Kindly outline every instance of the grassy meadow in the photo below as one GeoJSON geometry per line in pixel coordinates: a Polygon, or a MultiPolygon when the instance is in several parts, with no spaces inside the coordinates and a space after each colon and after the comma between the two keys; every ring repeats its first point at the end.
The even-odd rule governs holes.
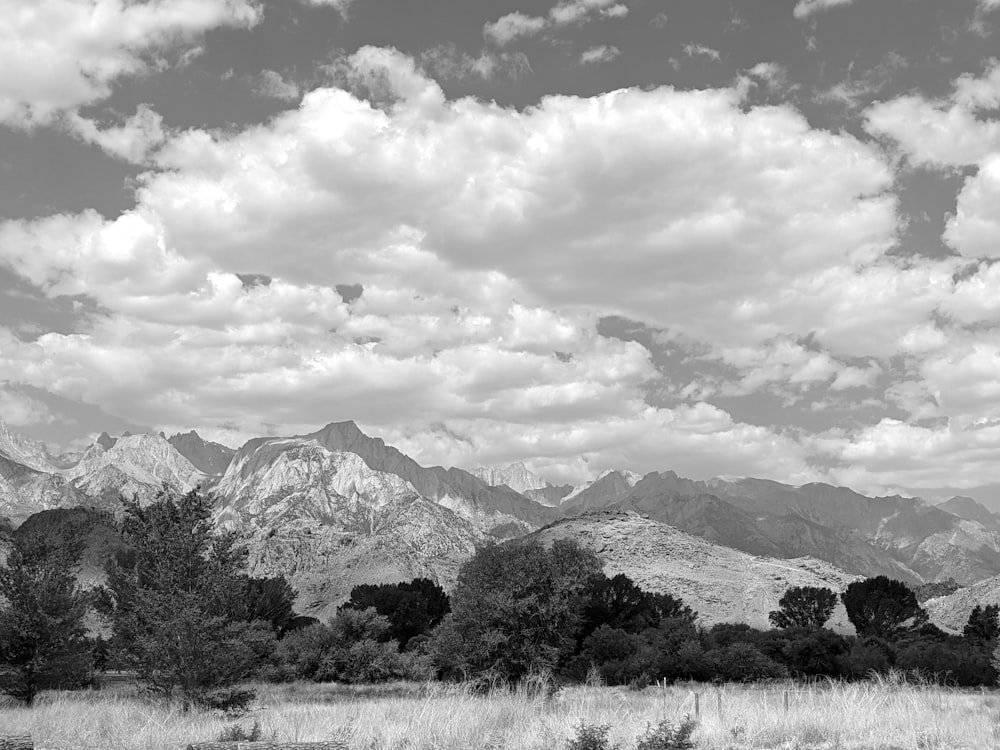
{"type": "Polygon", "coordinates": [[[193,742],[214,740],[236,723],[248,730],[258,721],[265,739],[284,741],[340,740],[351,750],[477,750],[554,750],[565,748],[581,723],[610,725],[609,743],[630,750],[648,726],[694,714],[696,692],[699,700],[699,725],[693,736],[696,748],[881,749],[931,750],[1000,748],[1000,694],[884,682],[835,684],[811,688],[691,685],[653,686],[641,691],[602,687],[572,687],[548,696],[515,691],[481,696],[459,686],[399,684],[371,690],[316,684],[262,685],[250,714],[238,720],[207,712],[191,712],[120,690],[42,694],[32,709],[7,704],[0,708],[0,734],[30,733],[41,750],[178,750],[193,742]]]}

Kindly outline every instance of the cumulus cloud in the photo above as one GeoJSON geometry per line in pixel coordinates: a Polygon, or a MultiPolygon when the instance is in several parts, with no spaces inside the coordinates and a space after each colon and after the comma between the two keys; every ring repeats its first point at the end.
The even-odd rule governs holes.
{"type": "Polygon", "coordinates": [[[70,131],[82,140],[97,145],[110,155],[135,164],[145,164],[148,156],[166,140],[162,117],[147,105],[143,104],[138,107],[136,113],[119,126],[102,127],[96,120],[83,117],[74,111],[66,114],[65,121],[70,131]]]}
{"type": "Polygon", "coordinates": [[[951,96],[942,100],[929,99],[919,94],[908,95],[874,105],[865,111],[866,129],[873,134],[892,137],[914,165],[957,167],[977,164],[989,155],[1000,151],[1000,119],[979,116],[1000,106],[1000,61],[992,60],[984,75],[977,78],[965,74],[956,81],[951,96]]]}
{"type": "Polygon", "coordinates": [[[458,80],[471,79],[490,80],[498,76],[516,78],[531,72],[530,62],[525,54],[520,52],[495,52],[484,49],[474,56],[461,51],[453,44],[443,44],[422,52],[419,59],[422,67],[438,80],[458,80]]]}
{"type": "Polygon", "coordinates": [[[51,423],[55,421],[55,416],[47,405],[15,388],[0,384],[0,418],[8,425],[14,427],[51,423]]]}
{"type": "Polygon", "coordinates": [[[520,38],[532,36],[542,31],[546,26],[546,18],[529,16],[520,12],[513,12],[499,18],[494,22],[486,24],[484,28],[484,37],[499,46],[505,46],[520,38]]]}
{"type": "Polygon", "coordinates": [[[48,123],[61,112],[104,99],[110,94],[114,83],[122,77],[140,74],[148,69],[150,55],[168,53],[193,41],[209,30],[222,26],[251,26],[260,19],[260,9],[249,0],[164,0],[154,3],[124,3],[119,0],[40,0],[26,4],[17,0],[0,0],[0,121],[25,126],[48,123]]]}
{"type": "Polygon", "coordinates": [[[300,97],[301,93],[299,86],[292,80],[286,79],[277,71],[265,69],[258,75],[255,85],[255,90],[258,95],[284,101],[295,101],[300,97]]]}
{"type": "MultiPolygon", "coordinates": [[[[353,418],[430,463],[469,465],[530,458],[552,478],[579,480],[605,468],[674,469],[700,477],[723,471],[801,481],[844,478],[877,485],[896,471],[916,481],[938,481],[924,466],[933,451],[949,467],[990,434],[971,417],[976,399],[991,405],[992,352],[974,334],[996,318],[1000,273],[990,261],[904,259],[893,253],[899,229],[892,164],[878,147],[845,133],[816,130],[791,106],[749,106],[739,86],[695,91],[625,89],[593,97],[551,96],[522,111],[471,98],[449,100],[425,71],[430,65],[390,50],[365,47],[343,62],[354,91],[331,87],[306,92],[295,107],[245,130],[167,132],[138,183],[135,208],[109,219],[91,211],[0,223],[0,262],[49,295],[84,295],[99,312],[73,334],[47,333],[27,342],[0,328],[0,379],[15,379],[167,430],[195,427],[229,443],[266,430],[297,434],[328,420],[353,418]],[[821,389],[866,399],[887,379],[892,406],[935,424],[910,433],[889,423],[805,438],[796,433],[742,423],[708,399],[767,391],[802,400],[821,389]],[[663,331],[664,342],[695,342],[698,353],[728,372],[708,389],[674,387],[643,345],[598,334],[598,319],[617,314],[663,331]],[[892,446],[890,463],[852,447],[856,435],[864,445],[892,446]],[[924,464],[906,464],[905,447],[923,439],[924,464]],[[650,407],[650,391],[669,392],[671,402],[650,407]]],[[[994,173],[981,169],[982,191],[968,190],[956,215],[954,244],[987,244],[991,228],[968,223],[967,216],[987,216],[994,173]]],[[[956,89],[967,102],[984,102],[990,94],[974,80],[956,89]]]]}

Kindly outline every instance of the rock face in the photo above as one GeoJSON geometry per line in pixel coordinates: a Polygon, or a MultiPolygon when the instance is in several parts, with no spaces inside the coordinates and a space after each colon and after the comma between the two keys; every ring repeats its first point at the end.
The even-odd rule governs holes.
{"type": "Polygon", "coordinates": [[[375,470],[357,454],[346,450],[331,450],[314,438],[256,439],[241,447],[215,491],[217,525],[240,532],[248,548],[251,572],[256,575],[285,575],[299,592],[297,611],[319,617],[329,617],[359,583],[397,582],[423,576],[450,587],[461,564],[472,555],[485,536],[472,523],[441,504],[420,496],[412,484],[394,473],[375,470]]]}
{"type": "Polygon", "coordinates": [[[63,477],[39,471],[9,459],[0,452],[0,517],[6,518],[16,527],[33,514],[54,508],[75,506],[84,500],[63,477]]]}
{"type": "Polygon", "coordinates": [[[607,471],[596,479],[575,489],[564,498],[561,509],[564,515],[578,515],[590,511],[611,507],[628,495],[636,484],[641,480],[641,476],[632,472],[620,471],[607,471]]]}
{"type": "MultiPolygon", "coordinates": [[[[779,559],[756,556],[713,544],[701,538],[684,533],[671,526],[631,512],[608,511],[592,513],[554,523],[531,535],[546,545],[558,539],[571,539],[592,550],[602,558],[607,576],[624,573],[645,589],[679,596],[697,612],[702,623],[745,622],[760,628],[769,628],[768,613],[776,608],[781,597],[790,586],[823,586],[840,594],[856,577],[822,561],[811,558],[779,559]]],[[[829,625],[843,632],[853,632],[841,603],[829,625]]]]}
{"type": "Polygon", "coordinates": [[[4,421],[0,418],[0,453],[11,461],[45,473],[53,473],[65,468],[72,463],[72,458],[53,456],[42,442],[31,439],[10,430],[4,421]]]}
{"type": "Polygon", "coordinates": [[[221,444],[204,440],[194,431],[182,434],[176,434],[168,438],[168,442],[197,469],[208,476],[223,476],[237,451],[221,444]]]}
{"type": "Polygon", "coordinates": [[[380,511],[393,502],[416,500],[419,495],[410,483],[393,474],[372,470],[356,453],[329,450],[313,439],[254,439],[241,448],[214,492],[219,501],[218,519],[220,524],[265,527],[299,519],[307,519],[351,533],[370,533],[380,511]]]}
{"type": "Polygon", "coordinates": [[[98,445],[92,446],[80,463],[62,473],[78,493],[85,496],[90,504],[106,509],[114,509],[118,505],[120,496],[138,497],[141,502],[150,502],[163,488],[176,493],[184,493],[194,488],[206,477],[163,438],[156,435],[141,434],[122,437],[107,451],[98,445]]]}
{"type": "Polygon", "coordinates": [[[972,498],[963,496],[956,496],[936,506],[940,509],[966,520],[981,523],[986,529],[1000,531],[1000,515],[993,513],[972,498]]]}
{"type": "Polygon", "coordinates": [[[952,594],[928,600],[923,605],[933,623],[947,630],[961,633],[973,608],[978,605],[1000,604],[1000,575],[980,581],[968,587],[960,589],[952,594]]]}
{"type": "Polygon", "coordinates": [[[359,455],[369,467],[377,471],[394,474],[409,482],[421,496],[449,508],[480,530],[499,538],[515,537],[556,519],[556,512],[506,487],[492,487],[474,475],[461,469],[436,467],[426,468],[380,439],[368,437],[351,421],[331,424],[317,432],[306,436],[331,451],[347,451],[359,455]]]}
{"type": "Polygon", "coordinates": [[[480,467],[471,472],[475,476],[491,486],[505,486],[518,492],[523,493],[528,490],[544,489],[548,483],[537,475],[528,470],[523,463],[518,462],[505,466],[480,467]]]}

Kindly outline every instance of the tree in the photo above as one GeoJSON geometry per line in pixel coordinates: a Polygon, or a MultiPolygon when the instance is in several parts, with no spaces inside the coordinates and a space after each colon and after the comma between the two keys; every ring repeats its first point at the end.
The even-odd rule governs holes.
{"type": "Polygon", "coordinates": [[[685,618],[694,621],[696,615],[682,600],[665,593],[657,594],[643,590],[624,574],[618,574],[611,578],[599,573],[589,579],[584,592],[585,600],[582,614],[583,620],[578,638],[581,642],[600,627],[605,626],[631,633],[638,633],[648,628],[656,628],[661,620],[671,618],[685,618]]]}
{"type": "Polygon", "coordinates": [[[849,584],[841,596],[849,619],[854,626],[859,637],[894,638],[927,622],[926,612],[919,606],[914,592],[903,583],[884,576],[878,576],[849,584]]]}
{"type": "Polygon", "coordinates": [[[985,642],[997,640],[1000,635],[1000,605],[994,604],[989,604],[984,606],[976,605],[971,612],[963,631],[964,638],[985,642]]]}
{"type": "Polygon", "coordinates": [[[178,498],[163,493],[145,509],[135,500],[123,500],[123,515],[118,527],[127,548],[114,556],[107,566],[107,582],[101,606],[111,621],[114,640],[125,661],[152,690],[167,696],[179,690],[185,711],[193,703],[203,703],[212,689],[231,685],[247,676],[273,649],[274,636],[268,623],[236,621],[231,614],[235,608],[234,599],[242,594],[244,555],[236,550],[233,535],[213,535],[210,502],[195,491],[178,498]]]}
{"type": "Polygon", "coordinates": [[[463,653],[461,663],[472,672],[493,671],[497,676],[516,681],[534,669],[554,668],[561,658],[569,656],[576,647],[576,634],[581,624],[587,581],[601,570],[601,563],[594,553],[569,540],[557,540],[547,549],[534,539],[483,547],[461,568],[452,598],[452,618],[449,625],[457,635],[463,653]]]}
{"type": "Polygon", "coordinates": [[[387,637],[399,643],[400,648],[404,649],[413,637],[430,632],[450,610],[449,598],[440,586],[427,578],[416,578],[409,582],[376,585],[364,584],[352,588],[350,599],[340,608],[362,610],[371,607],[387,618],[390,624],[387,637]]]}
{"type": "Polygon", "coordinates": [[[769,613],[769,620],[774,627],[783,629],[796,628],[818,629],[823,627],[832,615],[837,599],[836,594],[828,588],[805,586],[796,586],[788,589],[779,601],[779,609],[769,613]]]}
{"type": "Polygon", "coordinates": [[[249,622],[260,620],[268,623],[277,634],[282,635],[289,629],[295,617],[293,609],[296,592],[283,576],[268,578],[255,578],[243,575],[238,578],[238,594],[232,598],[231,616],[235,620],[249,622]]]}
{"type": "Polygon", "coordinates": [[[30,705],[39,691],[44,689],[80,687],[89,681],[93,664],[91,650],[93,645],[86,636],[83,619],[88,609],[88,596],[79,588],[74,575],[81,548],[79,543],[54,545],[40,534],[27,537],[15,536],[6,564],[0,565],[0,644],[0,690],[30,705]]]}

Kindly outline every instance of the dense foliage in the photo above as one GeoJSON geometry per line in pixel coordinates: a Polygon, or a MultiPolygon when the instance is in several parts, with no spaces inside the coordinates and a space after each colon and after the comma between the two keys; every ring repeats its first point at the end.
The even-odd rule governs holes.
{"type": "Polygon", "coordinates": [[[113,626],[113,643],[123,665],[134,670],[149,688],[166,696],[178,690],[187,708],[191,703],[205,703],[212,689],[230,685],[248,676],[275,648],[272,624],[263,620],[245,620],[247,583],[243,574],[244,556],[236,549],[233,536],[213,533],[210,502],[194,491],[178,499],[166,495],[144,508],[136,501],[125,501],[119,529],[127,548],[117,553],[107,566],[107,584],[102,593],[102,608],[113,626]]]}
{"type": "Polygon", "coordinates": [[[398,642],[400,648],[405,649],[411,639],[428,632],[439,623],[450,610],[450,600],[446,593],[437,583],[425,578],[418,578],[408,582],[375,585],[363,584],[352,589],[350,598],[341,608],[361,610],[372,608],[389,621],[388,637],[398,642]]]}
{"type": "Polygon", "coordinates": [[[90,603],[76,582],[75,569],[81,546],[66,540],[57,546],[41,536],[19,535],[13,539],[13,545],[5,563],[0,566],[0,690],[30,705],[39,691],[54,688],[77,688],[89,683],[93,666],[92,643],[86,636],[84,618],[90,603]]]}
{"type": "Polygon", "coordinates": [[[0,690],[28,701],[41,689],[78,687],[90,681],[94,666],[132,669],[152,691],[180,696],[185,705],[220,706],[241,691],[230,688],[243,679],[372,682],[402,679],[474,679],[485,685],[518,681],[544,671],[562,682],[598,680],[615,685],[643,686],[657,680],[750,681],[777,679],[862,679],[894,669],[917,673],[925,679],[960,685],[995,684],[1000,663],[1000,605],[976,606],[961,636],[948,634],[929,623],[915,590],[882,576],[853,583],[840,596],[858,635],[846,636],[826,628],[838,599],[828,588],[788,588],[770,615],[771,631],[729,622],[706,627],[688,605],[670,593],[646,591],[622,573],[608,578],[594,552],[563,539],[546,546],[531,538],[484,546],[461,569],[451,597],[431,579],[356,586],[333,618],[321,621],[294,613],[295,592],[284,578],[251,578],[235,539],[212,528],[209,501],[195,492],[181,497],[162,496],[146,507],[128,501],[116,526],[122,540],[107,568],[107,584],[96,595],[96,609],[106,617],[113,637],[87,640],[83,620],[91,601],[75,584],[74,569],[80,545],[71,538],[19,540],[0,571],[0,690]]]}

